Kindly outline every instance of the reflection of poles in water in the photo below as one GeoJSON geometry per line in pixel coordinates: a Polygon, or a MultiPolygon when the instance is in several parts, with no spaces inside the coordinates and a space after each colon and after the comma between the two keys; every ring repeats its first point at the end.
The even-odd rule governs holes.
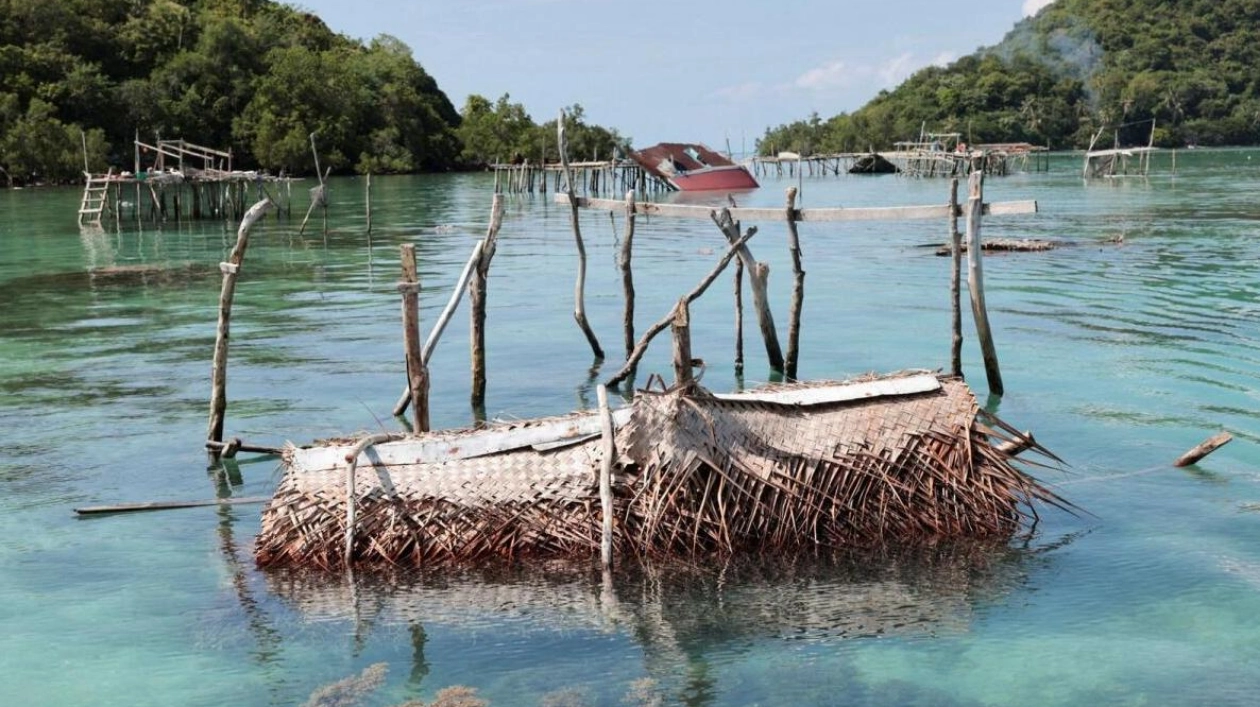
{"type": "Polygon", "coordinates": [[[409,626],[413,653],[412,662],[412,669],[408,679],[408,684],[411,689],[415,690],[420,687],[424,679],[430,673],[430,665],[425,656],[425,647],[427,643],[427,634],[422,624],[418,622],[412,622],[409,626]]]}

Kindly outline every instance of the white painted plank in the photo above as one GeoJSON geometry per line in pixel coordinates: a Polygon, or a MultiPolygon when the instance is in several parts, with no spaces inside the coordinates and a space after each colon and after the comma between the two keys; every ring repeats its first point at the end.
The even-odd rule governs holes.
{"type": "MultiPolygon", "coordinates": [[[[375,465],[388,465],[443,462],[479,457],[516,449],[535,446],[558,448],[577,441],[571,438],[584,438],[600,434],[600,422],[598,414],[591,412],[534,426],[505,430],[492,429],[455,436],[407,439],[379,444],[368,449],[364,454],[375,465]]],[[[300,471],[321,471],[346,467],[345,455],[353,448],[353,444],[297,449],[293,454],[293,466],[300,471]]],[[[625,424],[630,420],[631,408],[620,408],[612,414],[618,427],[625,424]]]]}
{"type": "Polygon", "coordinates": [[[755,392],[715,395],[722,400],[744,402],[759,402],[788,405],[809,406],[884,397],[917,394],[939,390],[942,386],[934,374],[921,374],[899,378],[885,379],[866,382],[765,392],[755,392]]]}
{"type": "MultiPolygon", "coordinates": [[[[946,219],[949,214],[949,205],[933,205],[880,207],[801,209],[797,211],[797,221],[804,222],[887,221],[933,219],[946,219]]],[[[720,207],[646,202],[636,202],[636,213],[659,217],[709,220],[720,207]]],[[[754,223],[764,221],[787,221],[786,209],[781,208],[730,208],[733,219],[754,223]]],[[[1037,202],[1033,200],[985,203],[985,213],[996,216],[1007,215],[1034,214],[1038,212],[1037,202]]],[[[577,197],[579,207],[618,212],[625,211],[625,202],[620,200],[577,197]]],[[[568,205],[567,194],[556,194],[555,202],[568,205]]]]}

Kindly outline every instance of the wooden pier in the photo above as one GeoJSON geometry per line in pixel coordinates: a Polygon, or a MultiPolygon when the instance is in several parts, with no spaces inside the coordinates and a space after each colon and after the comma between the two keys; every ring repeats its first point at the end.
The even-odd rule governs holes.
{"type": "Polygon", "coordinates": [[[878,155],[892,163],[900,174],[919,177],[967,177],[976,168],[991,176],[1004,176],[1015,172],[1048,171],[1048,148],[1024,143],[994,143],[946,149],[938,142],[898,142],[893,151],[817,154],[805,156],[782,152],[775,156],[759,156],[752,159],[752,167],[755,177],[770,176],[788,178],[837,176],[848,173],[863,159],[878,155]]]}
{"type": "MultiPolygon", "coordinates": [[[[649,173],[632,159],[613,159],[604,161],[571,162],[568,167],[574,172],[574,190],[588,194],[622,194],[633,189],[640,194],[664,193],[672,190],[667,182],[649,173]]],[[[564,190],[563,181],[564,168],[560,162],[550,163],[531,162],[527,160],[517,164],[496,163],[488,166],[495,174],[495,193],[513,194],[559,192],[564,190]]]]}
{"type": "Polygon", "coordinates": [[[158,222],[204,219],[240,220],[253,201],[268,197],[285,215],[291,215],[293,178],[249,170],[233,170],[231,153],[193,144],[183,140],[158,140],[153,145],[136,139],[134,171],[117,173],[111,169],[103,174],[85,173],[85,188],[78,215],[80,226],[101,226],[108,216],[118,223],[124,218],[124,212],[130,210],[129,219],[158,222]]]}

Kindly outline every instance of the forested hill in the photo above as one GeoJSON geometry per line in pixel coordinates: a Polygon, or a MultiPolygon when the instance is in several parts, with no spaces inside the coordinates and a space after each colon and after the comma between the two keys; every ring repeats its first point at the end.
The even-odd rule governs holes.
{"type": "Polygon", "coordinates": [[[451,166],[460,151],[455,132],[460,117],[449,100],[401,42],[385,35],[366,45],[333,32],[317,17],[269,0],[0,0],[0,167],[12,181],[56,181],[79,176],[84,166],[80,129],[87,131],[92,168],[103,170],[105,163],[131,166],[132,139],[137,132],[149,142],[157,135],[235,151],[240,165],[305,172],[312,168],[308,134],[318,132],[322,161],[337,170],[374,167],[378,170],[438,169],[451,166]]]}
{"type": "Polygon", "coordinates": [[[1058,0],[1033,17],[1024,19],[996,46],[980,50],[945,67],[925,67],[892,91],[884,91],[859,110],[825,119],[816,116],[768,130],[757,146],[763,155],[785,150],[809,153],[887,149],[894,141],[916,139],[923,124],[932,132],[960,132],[970,143],[1025,141],[1058,149],[1084,148],[1100,126],[1119,127],[1122,144],[1145,144],[1154,119],[1156,145],[1260,145],[1260,0],[1058,0]]]}

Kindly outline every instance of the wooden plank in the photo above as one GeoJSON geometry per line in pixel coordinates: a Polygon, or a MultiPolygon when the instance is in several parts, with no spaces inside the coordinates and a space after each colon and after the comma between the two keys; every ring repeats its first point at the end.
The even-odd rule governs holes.
{"type": "MultiPolygon", "coordinates": [[[[595,412],[529,427],[506,430],[486,430],[458,436],[433,439],[420,437],[377,444],[366,452],[374,466],[425,463],[437,463],[479,457],[527,447],[557,448],[582,437],[598,436],[601,430],[599,416],[595,412]]],[[[292,456],[294,468],[300,471],[322,471],[344,467],[346,454],[353,444],[293,450],[292,456]]],[[[615,410],[613,417],[617,426],[629,423],[631,407],[615,410]]]]}
{"type": "Polygon", "coordinates": [[[900,378],[884,379],[867,382],[765,392],[755,392],[714,395],[721,400],[740,402],[754,402],[800,406],[805,407],[874,398],[917,394],[939,390],[942,386],[934,374],[920,374],[900,378]]]}
{"type": "MultiPolygon", "coordinates": [[[[795,221],[804,222],[887,221],[929,219],[947,219],[950,215],[950,206],[946,204],[934,205],[882,207],[794,209],[795,221]]],[[[706,206],[644,202],[637,202],[634,213],[667,218],[711,219],[717,208],[706,206]]],[[[788,212],[782,208],[730,208],[731,217],[739,221],[788,221],[788,212]]],[[[1039,212],[1036,200],[1022,201],[998,202],[984,205],[984,213],[994,216],[1032,214],[1039,212]]],[[[610,211],[625,211],[624,200],[577,197],[578,207],[610,211]]],[[[556,203],[569,204],[567,194],[555,194],[556,203]]]]}
{"type": "Polygon", "coordinates": [[[84,507],[74,509],[75,513],[81,515],[97,515],[130,512],[175,509],[196,507],[251,504],[264,503],[272,499],[261,495],[260,497],[244,497],[189,501],[164,501],[129,503],[101,506],[84,507]]]}

